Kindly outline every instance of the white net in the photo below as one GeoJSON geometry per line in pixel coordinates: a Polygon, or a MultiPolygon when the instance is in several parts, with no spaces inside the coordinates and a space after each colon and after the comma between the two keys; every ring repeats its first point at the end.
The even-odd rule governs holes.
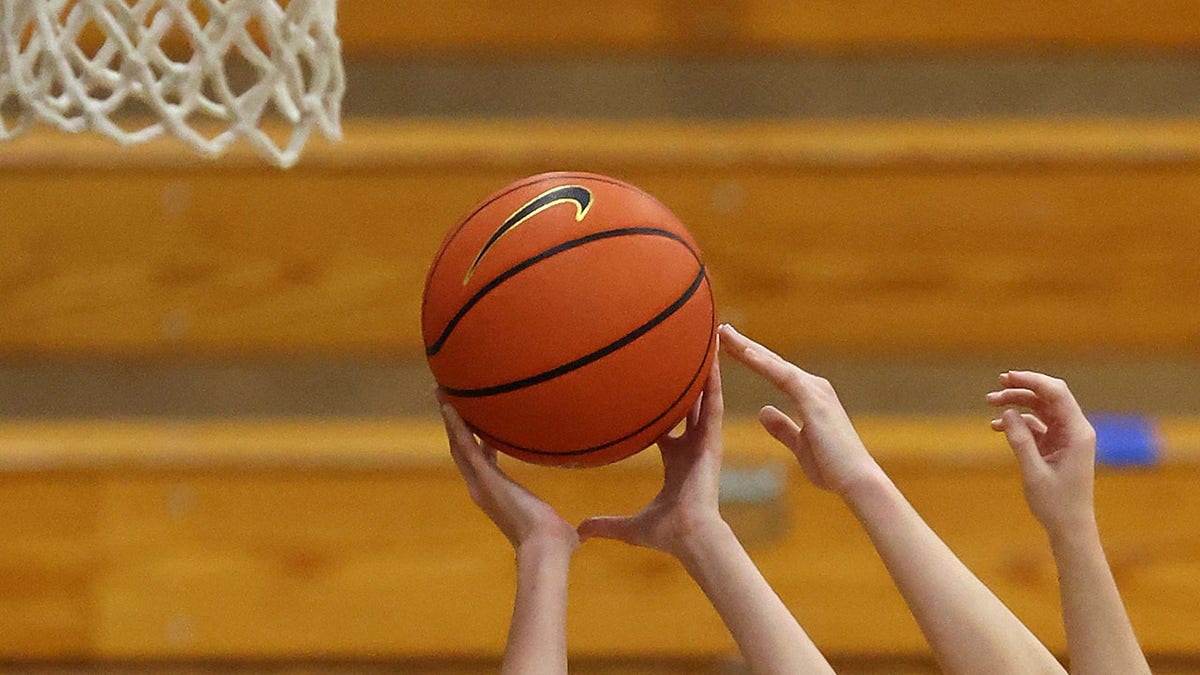
{"type": "Polygon", "coordinates": [[[219,155],[241,138],[249,142],[268,160],[285,167],[295,163],[314,127],[331,139],[340,138],[340,107],[345,84],[340,42],[336,33],[336,0],[0,0],[0,141],[12,138],[39,122],[72,132],[94,130],[129,145],[166,135],[176,136],[209,157],[219,155]],[[279,121],[272,135],[266,127],[279,121]]]}

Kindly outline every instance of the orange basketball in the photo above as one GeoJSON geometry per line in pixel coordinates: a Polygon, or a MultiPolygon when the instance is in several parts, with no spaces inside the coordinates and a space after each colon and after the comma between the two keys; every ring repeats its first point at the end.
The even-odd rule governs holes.
{"type": "Polygon", "coordinates": [[[713,357],[716,318],[710,284],[696,244],[679,220],[653,196],[618,180],[592,173],[546,173],[518,181],[489,196],[448,233],[427,275],[422,308],[423,339],[430,367],[442,390],[474,431],[500,451],[533,463],[574,467],[598,466],[623,459],[647,447],[681,420],[699,396],[713,357]]]}

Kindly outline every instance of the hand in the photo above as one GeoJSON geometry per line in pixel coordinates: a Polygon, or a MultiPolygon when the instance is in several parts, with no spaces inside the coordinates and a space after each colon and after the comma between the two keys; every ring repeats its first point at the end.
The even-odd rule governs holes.
{"type": "Polygon", "coordinates": [[[552,507],[515,482],[498,467],[496,449],[478,441],[457,412],[439,392],[438,396],[453,459],[464,478],[473,501],[488,515],[518,551],[526,544],[546,545],[572,552],[579,546],[579,539],[574,528],[557,514],[552,507]]]}
{"type": "Polygon", "coordinates": [[[759,413],[759,421],[771,435],[794,453],[808,479],[817,486],[847,497],[860,482],[880,477],[883,472],[865,448],[830,383],[797,367],[761,345],[742,335],[727,324],[720,327],[720,335],[725,352],[761,376],[790,398],[799,417],[799,423],[772,405],[764,406],[759,413]]]}
{"type": "Polygon", "coordinates": [[[718,505],[718,491],[722,457],[722,433],[723,401],[718,357],[714,354],[711,370],[702,393],[687,417],[686,429],[678,438],[667,434],[658,441],[664,467],[664,486],[656,497],[636,515],[627,517],[601,516],[588,518],[579,525],[578,531],[581,539],[598,538],[616,539],[633,545],[653,548],[680,557],[689,538],[711,526],[723,524],[718,505]]]}
{"type": "Polygon", "coordinates": [[[993,406],[1005,408],[1000,418],[991,421],[992,429],[1004,432],[1019,461],[1025,497],[1034,515],[1052,536],[1066,533],[1075,528],[1094,524],[1093,490],[1096,434],[1064,381],[1036,372],[1010,371],[999,376],[1003,390],[987,393],[987,401],[993,406]]]}

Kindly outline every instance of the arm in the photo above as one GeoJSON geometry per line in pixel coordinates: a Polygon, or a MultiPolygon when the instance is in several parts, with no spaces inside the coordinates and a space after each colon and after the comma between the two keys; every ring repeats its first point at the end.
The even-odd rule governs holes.
{"type": "Polygon", "coordinates": [[[793,451],[809,479],[819,487],[838,493],[862,523],[943,668],[952,673],[1062,673],[1062,668],[1050,653],[980,580],[972,574],[920,517],[863,446],[832,386],[825,380],[809,374],[725,325],[720,334],[726,352],[769,381],[791,399],[797,412],[798,422],[771,405],[762,408],[759,419],[769,433],[793,451]]]}
{"type": "Polygon", "coordinates": [[[1002,390],[988,393],[988,402],[1005,409],[1000,418],[992,421],[993,429],[1004,432],[1018,459],[1021,470],[1024,493],[1034,515],[1046,530],[1057,568],[1072,672],[1125,674],[1150,672],[1122,603],[1102,547],[1094,511],[1095,432],[1064,382],[1039,373],[1014,371],[1001,375],[1002,390]],[[1011,405],[1031,411],[1022,414],[1011,405]]]}
{"type": "Polygon", "coordinates": [[[608,538],[663,551],[677,558],[707,596],[731,633],[752,672],[759,674],[832,673],[832,668],[766,581],[718,511],[718,488],[722,457],[721,431],[723,407],[719,367],[716,358],[700,400],[688,417],[686,431],[679,437],[664,436],[659,442],[664,468],[664,486],[653,501],[632,517],[592,517],[579,525],[580,538],[608,538]]]}
{"type": "Polygon", "coordinates": [[[504,674],[536,675],[567,673],[566,628],[567,579],[570,559],[579,542],[576,531],[548,505],[513,481],[498,466],[494,449],[478,441],[451,405],[442,400],[441,409],[454,460],[465,480],[471,497],[509,539],[515,549],[517,568],[517,590],[502,670],[504,674]]]}

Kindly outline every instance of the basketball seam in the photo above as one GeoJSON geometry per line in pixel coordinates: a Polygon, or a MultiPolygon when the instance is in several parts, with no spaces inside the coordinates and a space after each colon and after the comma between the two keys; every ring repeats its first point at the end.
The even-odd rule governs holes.
{"type": "Polygon", "coordinates": [[[479,398],[512,392],[551,380],[588,365],[630,344],[669,318],[685,305],[695,294],[706,277],[705,269],[702,263],[698,274],[683,294],[662,311],[632,331],[603,347],[569,362],[538,374],[501,384],[469,389],[461,389],[443,386],[443,390],[448,394],[461,398],[479,398]]]}
{"type": "Polygon", "coordinates": [[[437,339],[430,345],[426,347],[426,357],[432,357],[439,353],[453,331],[471,309],[481,301],[486,295],[494,290],[504,282],[536,264],[554,256],[596,241],[613,238],[638,235],[655,236],[671,239],[681,243],[696,258],[695,252],[689,247],[684,239],[675,233],[657,228],[621,228],[593,233],[561,243],[514,265],[492,279],[468,299],[448,322],[437,339]]]}
{"type": "Polygon", "coordinates": [[[432,277],[445,252],[467,223],[485,208],[500,199],[522,188],[537,184],[544,181],[563,179],[586,179],[618,186],[631,188],[644,195],[653,198],[638,188],[618,180],[592,174],[563,172],[548,175],[542,174],[531,177],[526,181],[512,186],[475,207],[469,214],[462,218],[452,232],[448,235],[432,261],[428,277],[432,277]]]}
{"type": "MultiPolygon", "coordinates": [[[[580,456],[600,451],[627,440],[641,433],[659,421],[671,411],[683,398],[691,388],[709,360],[707,350],[714,337],[716,317],[714,302],[711,310],[710,333],[705,348],[706,354],[688,383],[674,400],[660,413],[648,422],[632,432],[616,439],[598,445],[576,450],[560,451],[539,450],[518,445],[500,438],[473,424],[468,423],[475,431],[481,435],[489,437],[515,450],[535,455],[552,457],[559,456],[580,456]]],[[[704,281],[709,290],[711,298],[711,283],[705,274],[704,281]]]]}

